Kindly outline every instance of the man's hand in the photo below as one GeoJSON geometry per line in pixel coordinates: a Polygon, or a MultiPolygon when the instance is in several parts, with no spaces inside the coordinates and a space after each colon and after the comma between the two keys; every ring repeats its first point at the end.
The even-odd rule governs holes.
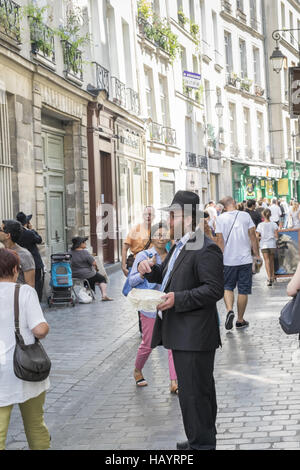
{"type": "Polygon", "coordinates": [[[151,273],[152,267],[154,266],[155,262],[151,261],[153,260],[144,260],[139,263],[138,268],[139,273],[143,276],[147,273],[151,273]]]}
{"type": "Polygon", "coordinates": [[[164,301],[160,304],[157,307],[158,310],[163,311],[171,309],[174,305],[175,301],[175,296],[174,292],[169,292],[171,293],[168,293],[163,297],[164,301]]]}

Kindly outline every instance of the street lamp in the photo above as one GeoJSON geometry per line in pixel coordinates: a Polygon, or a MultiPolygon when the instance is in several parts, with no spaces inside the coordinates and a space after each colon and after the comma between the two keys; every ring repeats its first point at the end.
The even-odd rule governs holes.
{"type": "Polygon", "coordinates": [[[218,117],[218,118],[222,118],[223,115],[224,107],[221,102],[218,101],[215,106],[216,113],[218,117]]]}
{"type": "MultiPolygon", "coordinates": [[[[286,58],[282,53],[279,48],[279,41],[282,40],[282,36],[281,36],[280,32],[285,32],[300,31],[299,27],[298,29],[290,29],[274,30],[272,33],[272,37],[276,42],[276,46],[270,58],[270,61],[271,59],[273,65],[273,69],[276,73],[280,73],[282,69],[283,63],[286,58]]],[[[296,43],[298,43],[298,66],[300,66],[300,42],[299,42],[293,37],[296,43]]]]}

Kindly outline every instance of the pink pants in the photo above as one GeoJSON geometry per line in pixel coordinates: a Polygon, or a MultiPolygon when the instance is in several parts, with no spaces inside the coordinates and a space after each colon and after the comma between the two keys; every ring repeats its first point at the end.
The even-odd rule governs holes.
{"type": "MultiPolygon", "coordinates": [[[[152,350],[151,343],[153,331],[155,320],[155,318],[149,318],[141,313],[140,318],[141,316],[142,330],[142,341],[139,347],[136,359],[135,366],[137,370],[142,370],[152,350]]],[[[172,352],[171,350],[168,350],[168,358],[169,368],[170,380],[177,380],[177,377],[174,364],[172,352]]]]}

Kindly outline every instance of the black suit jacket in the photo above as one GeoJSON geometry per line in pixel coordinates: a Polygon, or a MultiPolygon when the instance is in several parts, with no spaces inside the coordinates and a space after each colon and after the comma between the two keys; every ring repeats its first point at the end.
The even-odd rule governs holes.
{"type": "MultiPolygon", "coordinates": [[[[223,254],[217,245],[204,235],[203,248],[195,250],[187,250],[187,245],[183,248],[176,261],[164,292],[175,292],[175,304],[173,308],[162,313],[162,319],[157,315],[152,338],[152,349],[161,344],[168,349],[188,351],[213,351],[221,345],[218,317],[216,303],[224,296],[223,258],[223,254]]],[[[144,275],[151,282],[161,283],[166,272],[168,263],[174,251],[174,246],[162,264],[153,266],[151,273],[144,275]]]]}

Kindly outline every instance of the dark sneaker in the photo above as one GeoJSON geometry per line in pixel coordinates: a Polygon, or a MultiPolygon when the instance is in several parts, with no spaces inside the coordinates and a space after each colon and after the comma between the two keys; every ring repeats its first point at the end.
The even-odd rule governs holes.
{"type": "Polygon", "coordinates": [[[188,441],[183,441],[185,442],[178,442],[176,445],[177,450],[190,450],[191,448],[188,441]]]}
{"type": "Polygon", "coordinates": [[[272,280],[268,280],[267,285],[268,286],[272,286],[273,285],[272,280]]]}
{"type": "Polygon", "coordinates": [[[237,329],[241,329],[245,328],[249,326],[249,322],[248,322],[244,320],[242,321],[244,322],[236,322],[236,327],[237,329]]]}
{"type": "Polygon", "coordinates": [[[227,330],[231,330],[233,327],[234,312],[232,310],[228,312],[227,315],[225,323],[225,329],[227,330]]]}

